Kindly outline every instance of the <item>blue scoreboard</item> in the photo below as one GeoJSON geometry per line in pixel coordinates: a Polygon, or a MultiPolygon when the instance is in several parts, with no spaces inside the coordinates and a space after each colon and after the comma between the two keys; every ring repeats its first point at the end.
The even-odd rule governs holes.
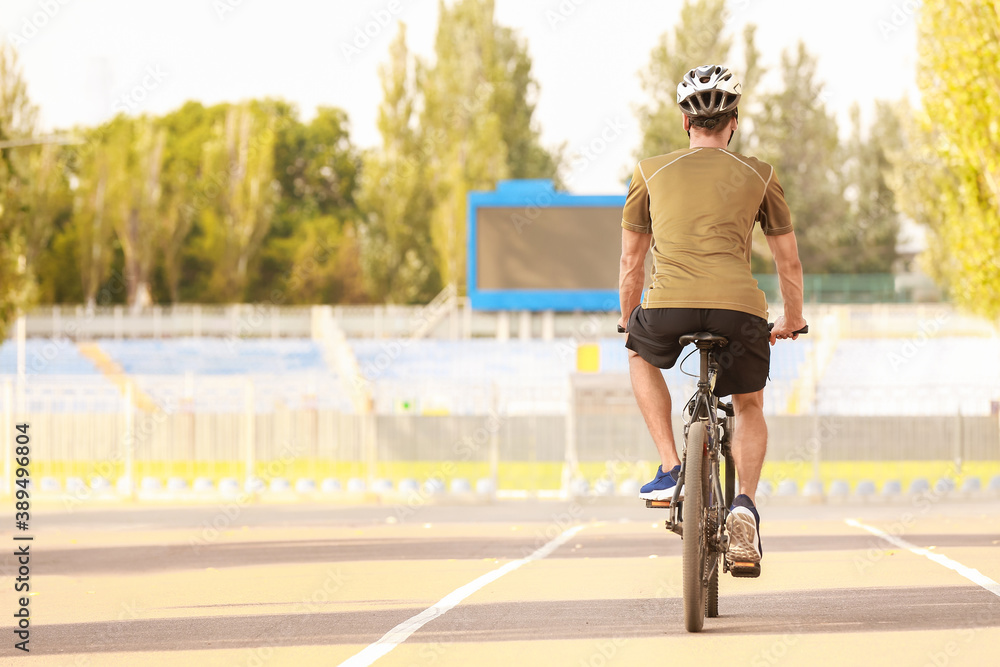
{"type": "Polygon", "coordinates": [[[511,180],[500,182],[493,192],[476,191],[468,193],[467,268],[467,292],[473,309],[494,310],[612,311],[618,309],[618,276],[621,247],[621,217],[625,195],[575,195],[555,191],[550,180],[511,180]]]}

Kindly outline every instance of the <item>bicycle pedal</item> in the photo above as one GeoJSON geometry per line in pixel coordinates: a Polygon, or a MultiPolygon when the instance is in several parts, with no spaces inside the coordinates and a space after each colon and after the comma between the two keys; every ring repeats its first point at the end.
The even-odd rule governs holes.
{"type": "Polygon", "coordinates": [[[729,568],[733,576],[739,578],[756,578],[760,576],[761,570],[759,563],[735,561],[731,563],[729,568]]]}
{"type": "Polygon", "coordinates": [[[670,508],[671,504],[671,500],[656,500],[646,499],[646,508],[670,508]]]}

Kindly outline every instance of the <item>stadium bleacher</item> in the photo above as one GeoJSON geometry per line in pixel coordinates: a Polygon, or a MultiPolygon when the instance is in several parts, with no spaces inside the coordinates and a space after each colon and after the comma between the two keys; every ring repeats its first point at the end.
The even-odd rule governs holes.
{"type": "MultiPolygon", "coordinates": [[[[376,409],[381,412],[415,411],[424,412],[448,411],[452,414],[480,414],[494,408],[491,387],[496,388],[496,400],[509,414],[561,414],[566,412],[569,395],[568,375],[576,370],[576,342],[571,339],[498,341],[490,339],[457,341],[437,340],[398,340],[352,340],[351,344],[365,377],[375,383],[376,409]]],[[[783,413],[800,364],[807,358],[811,342],[801,340],[772,348],[772,371],[765,408],[768,414],[783,413]]],[[[628,373],[627,354],[620,337],[599,339],[599,373],[628,373]]],[[[679,364],[664,373],[675,398],[693,393],[697,381],[683,372],[679,364]]],[[[697,373],[697,360],[693,358],[684,363],[684,371],[697,373]]]]}
{"type": "MultiPolygon", "coordinates": [[[[498,409],[510,414],[563,414],[569,398],[568,376],[576,370],[576,343],[573,339],[501,341],[481,338],[463,340],[353,339],[349,341],[364,376],[370,381],[377,413],[482,414],[498,409]]],[[[102,352],[135,382],[135,387],[163,407],[201,412],[246,410],[246,380],[252,381],[254,405],[258,412],[309,407],[349,412],[354,410],[338,376],[325,362],[321,345],[310,339],[181,338],[177,339],[101,339],[97,344],[102,352]]],[[[825,368],[819,368],[814,404],[799,409],[833,415],[990,415],[991,404],[1000,394],[1000,343],[989,337],[941,337],[916,340],[901,338],[842,338],[825,368]]],[[[115,412],[121,409],[121,390],[69,340],[36,338],[26,341],[27,402],[30,410],[115,412]]],[[[814,341],[802,338],[772,346],[771,380],[766,391],[765,413],[785,414],[803,364],[810,361],[814,341]]],[[[627,356],[620,337],[598,339],[600,373],[628,373],[627,356]]],[[[692,392],[696,381],[677,366],[664,373],[676,400],[692,392]]],[[[0,377],[15,378],[16,350],[12,340],[0,344],[0,377]]],[[[687,372],[697,371],[694,357],[683,365],[687,372]]]]}
{"type": "Polygon", "coordinates": [[[245,339],[209,338],[181,338],[168,340],[133,339],[129,340],[101,339],[97,344],[128,373],[134,375],[166,375],[191,372],[197,375],[268,374],[279,374],[326,369],[320,347],[310,339],[245,339]]]}
{"type": "Polygon", "coordinates": [[[101,340],[98,345],[124,372],[135,378],[137,387],[162,407],[182,408],[197,412],[240,412],[245,410],[247,381],[251,382],[256,412],[269,412],[280,407],[291,409],[313,408],[352,411],[337,375],[325,363],[320,346],[310,339],[264,339],[182,338],[171,340],[101,340]]]}
{"type": "Polygon", "coordinates": [[[380,412],[412,411],[425,413],[482,414],[501,406],[509,413],[564,413],[568,398],[568,374],[576,368],[576,349],[571,340],[513,340],[502,342],[490,339],[450,340],[356,340],[350,342],[363,374],[374,384],[376,410],[380,412]]]}
{"type": "MultiPolygon", "coordinates": [[[[51,412],[84,411],[100,413],[118,411],[121,407],[121,395],[117,387],[106,379],[91,360],[83,356],[73,342],[67,339],[33,338],[25,341],[25,371],[27,380],[25,390],[25,405],[28,412],[51,412]]],[[[15,381],[17,372],[17,349],[13,340],[0,342],[0,377],[15,381]]]]}
{"type": "Polygon", "coordinates": [[[953,337],[927,338],[842,339],[816,388],[817,410],[820,414],[847,415],[989,415],[992,401],[1000,395],[1000,345],[995,338],[953,337]]]}

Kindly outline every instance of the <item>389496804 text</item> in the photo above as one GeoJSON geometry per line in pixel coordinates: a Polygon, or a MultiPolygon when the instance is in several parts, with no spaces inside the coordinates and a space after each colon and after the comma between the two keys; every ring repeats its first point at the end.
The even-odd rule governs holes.
{"type": "Polygon", "coordinates": [[[15,533],[13,537],[16,574],[14,581],[14,590],[18,594],[15,615],[16,626],[13,631],[17,640],[14,645],[16,649],[29,652],[30,625],[31,617],[29,608],[30,596],[30,548],[33,537],[27,533],[30,526],[30,449],[29,424],[24,423],[15,425],[15,461],[16,465],[14,494],[15,504],[15,533]]]}

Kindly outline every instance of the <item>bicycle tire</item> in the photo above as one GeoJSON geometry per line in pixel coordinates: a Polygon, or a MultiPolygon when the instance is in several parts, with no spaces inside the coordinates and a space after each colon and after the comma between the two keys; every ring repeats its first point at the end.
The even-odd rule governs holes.
{"type": "MultiPolygon", "coordinates": [[[[706,568],[711,569],[712,573],[709,579],[706,594],[706,616],[710,618],[718,618],[720,552],[713,550],[708,550],[706,568]]],[[[713,500],[707,508],[708,513],[715,512],[719,502],[714,493],[716,477],[721,473],[718,463],[709,465],[708,483],[712,490],[710,494],[713,500]]],[[[727,476],[726,481],[726,493],[731,495],[730,480],[727,476]]],[[[731,458],[727,456],[727,466],[731,458]]],[[[712,524],[717,525],[717,518],[712,524]]]]}
{"type": "Polygon", "coordinates": [[[685,625],[688,632],[699,632],[703,627],[706,608],[706,586],[703,578],[708,554],[705,526],[705,498],[707,490],[705,459],[706,432],[705,425],[699,420],[690,425],[686,440],[685,457],[684,502],[682,508],[683,515],[682,576],[685,625]]]}
{"type": "MultiPolygon", "coordinates": [[[[705,615],[710,618],[714,618],[718,617],[719,586],[719,575],[718,564],[717,562],[709,581],[706,594],[706,602],[705,615]]],[[[718,560],[718,554],[712,553],[709,557],[718,560]]]]}

